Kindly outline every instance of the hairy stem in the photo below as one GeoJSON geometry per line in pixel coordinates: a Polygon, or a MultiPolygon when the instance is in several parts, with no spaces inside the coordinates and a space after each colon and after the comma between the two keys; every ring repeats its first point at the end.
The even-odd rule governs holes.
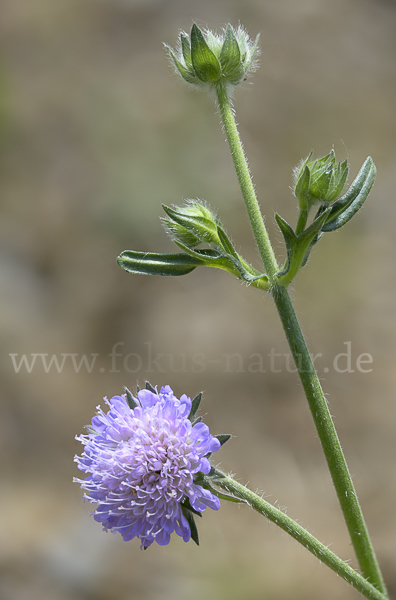
{"type": "Polygon", "coordinates": [[[386,597],[382,593],[335,554],[313,536],[300,525],[283,512],[267,502],[262,498],[230,477],[219,473],[220,476],[213,481],[212,484],[230,493],[235,497],[245,502],[258,512],[263,515],[282,529],[306,548],[310,552],[367,598],[374,600],[385,600],[386,597]]]}
{"type": "Polygon", "coordinates": [[[269,281],[271,293],[274,299],[308,402],[345,520],[362,574],[381,592],[386,596],[386,589],[372,545],[357,496],[335,428],[328,408],[327,403],[292,304],[287,289],[277,284],[277,273],[279,269],[264,223],[256,196],[226,88],[220,84],[216,89],[218,102],[224,127],[254,235],[269,281]]]}
{"type": "Polygon", "coordinates": [[[216,89],[219,108],[221,113],[222,120],[241,189],[244,200],[253,231],[254,236],[269,280],[275,276],[279,269],[266,229],[264,222],[257,200],[247,162],[240,139],[233,112],[226,89],[223,85],[219,85],[216,89]]]}

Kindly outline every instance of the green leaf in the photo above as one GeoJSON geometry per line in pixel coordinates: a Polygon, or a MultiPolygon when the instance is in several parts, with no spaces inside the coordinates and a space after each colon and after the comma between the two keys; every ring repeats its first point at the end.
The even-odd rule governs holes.
{"type": "Polygon", "coordinates": [[[203,260],[184,254],[164,254],[143,252],[127,251],[123,251],[117,259],[118,265],[123,269],[134,274],[170,276],[179,276],[187,274],[194,270],[196,267],[204,264],[203,260]]]}
{"type": "Polygon", "coordinates": [[[196,24],[194,24],[191,31],[191,57],[194,70],[197,76],[201,81],[210,83],[218,80],[221,72],[220,64],[217,58],[208,45],[201,31],[196,24]]]}
{"type": "Polygon", "coordinates": [[[321,229],[332,208],[328,207],[316,217],[312,224],[298,236],[295,233],[288,223],[276,213],[275,218],[284,237],[287,250],[287,258],[282,271],[277,274],[279,284],[283,286],[288,286],[300,269],[306,263],[309,254],[313,246],[318,240],[320,236],[321,229]]]}
{"type": "Polygon", "coordinates": [[[376,167],[371,157],[368,157],[364,163],[355,179],[344,196],[343,196],[331,206],[331,211],[326,222],[322,227],[322,232],[328,232],[336,230],[344,225],[356,214],[363,204],[367,197],[374,183],[376,172],[376,167]]]}
{"type": "Polygon", "coordinates": [[[221,226],[217,225],[217,234],[220,240],[222,246],[225,252],[235,258],[239,258],[230,240],[225,232],[222,228],[221,226]]]}

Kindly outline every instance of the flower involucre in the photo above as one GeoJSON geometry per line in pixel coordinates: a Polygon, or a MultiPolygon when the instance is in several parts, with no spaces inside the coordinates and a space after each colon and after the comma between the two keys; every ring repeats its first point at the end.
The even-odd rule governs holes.
{"type": "Polygon", "coordinates": [[[177,398],[169,386],[164,386],[158,394],[153,388],[140,390],[135,399],[130,395],[115,396],[109,401],[105,399],[110,408],[106,414],[99,406],[86,435],[75,436],[85,447],[82,456],[74,457],[79,469],[89,475],[83,480],[75,479],[85,491],[84,498],[98,505],[94,513],[94,519],[103,524],[104,530],[119,531],[125,541],[138,537],[141,541],[141,548],[147,548],[155,541],[161,546],[169,543],[171,534],[175,532],[187,542],[191,537],[190,519],[186,517],[186,504],[198,514],[208,507],[217,510],[221,507],[219,499],[194,480],[210,472],[211,467],[207,455],[217,451],[222,443],[210,434],[207,426],[201,422],[192,423],[189,418],[192,405],[191,399],[185,395],[177,398]]]}
{"type": "Polygon", "coordinates": [[[248,77],[257,68],[257,58],[259,54],[258,35],[253,42],[241,25],[235,29],[229,24],[220,34],[207,30],[201,31],[195,23],[192,27],[190,35],[182,31],[177,48],[173,49],[167,45],[164,45],[175,66],[176,70],[187,83],[199,86],[236,85],[248,77]]]}

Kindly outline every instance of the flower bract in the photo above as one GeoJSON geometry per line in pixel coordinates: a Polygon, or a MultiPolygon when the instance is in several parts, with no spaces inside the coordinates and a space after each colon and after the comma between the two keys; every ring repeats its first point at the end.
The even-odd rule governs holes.
{"type": "Polygon", "coordinates": [[[88,475],[84,480],[75,479],[85,491],[84,498],[98,505],[93,514],[95,520],[101,523],[106,531],[120,532],[125,542],[135,537],[141,539],[141,548],[147,548],[155,541],[160,545],[168,544],[173,531],[187,542],[191,537],[191,517],[194,512],[199,514],[208,507],[217,510],[220,506],[219,498],[194,480],[202,481],[202,474],[207,474],[212,470],[207,456],[220,449],[220,441],[210,433],[207,425],[201,422],[190,422],[192,400],[185,395],[177,398],[169,386],[164,386],[159,393],[153,388],[140,390],[135,399],[130,393],[104,400],[110,408],[106,413],[99,407],[87,434],[75,437],[85,446],[82,455],[74,457],[79,469],[88,475]]]}

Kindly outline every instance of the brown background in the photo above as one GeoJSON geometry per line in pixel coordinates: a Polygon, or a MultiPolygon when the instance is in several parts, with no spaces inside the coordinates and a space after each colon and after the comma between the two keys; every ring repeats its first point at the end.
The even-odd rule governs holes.
{"type": "MultiPolygon", "coordinates": [[[[274,212],[295,223],[296,204],[290,191],[292,167],[312,149],[321,156],[334,147],[340,159],[349,157],[352,179],[369,153],[378,166],[377,182],[366,206],[348,227],[333,235],[326,235],[294,284],[293,297],[312,351],[324,355],[317,363],[375,545],[390,588],[395,591],[395,336],[395,133],[395,85],[396,7],[394,1],[256,0],[2,0],[1,5],[0,120],[1,268],[0,561],[0,600],[198,600],[239,600],[354,599],[359,595],[274,526],[243,506],[224,505],[219,513],[208,511],[200,523],[201,548],[174,538],[169,547],[140,552],[137,540],[125,544],[118,536],[101,533],[72,478],[77,472],[72,456],[81,449],[73,436],[89,421],[103,395],[111,396],[148,378],[154,384],[170,384],[178,394],[206,390],[203,411],[213,432],[235,435],[219,455],[221,466],[283,507],[336,552],[356,565],[300,384],[286,368],[285,357],[276,357],[272,371],[268,354],[288,352],[271,300],[224,273],[206,269],[179,279],[132,277],[118,269],[114,259],[124,248],[169,252],[174,249],[160,226],[161,203],[180,203],[182,196],[203,198],[216,208],[239,249],[258,266],[258,260],[214,103],[204,94],[188,90],[169,69],[161,42],[174,44],[179,28],[189,29],[194,21],[213,28],[242,22],[253,37],[261,31],[261,69],[237,90],[235,102],[240,128],[271,237],[280,257],[284,253],[281,235],[274,224],[274,212]],[[31,373],[13,368],[10,355],[27,353],[98,355],[92,374],[82,367],[77,373],[68,357],[60,374],[54,367],[46,374],[39,357],[31,373]],[[350,341],[353,372],[337,373],[332,361],[347,348],[350,341]],[[356,360],[364,352],[373,356],[371,373],[357,371],[356,360]],[[252,353],[260,353],[266,373],[252,372],[252,353]],[[227,366],[225,354],[240,353],[242,363],[227,366]],[[108,356],[118,342],[116,364],[108,356]],[[197,354],[203,355],[204,369],[197,368],[197,354]]],[[[338,365],[347,368],[345,356],[338,365]]]]}

